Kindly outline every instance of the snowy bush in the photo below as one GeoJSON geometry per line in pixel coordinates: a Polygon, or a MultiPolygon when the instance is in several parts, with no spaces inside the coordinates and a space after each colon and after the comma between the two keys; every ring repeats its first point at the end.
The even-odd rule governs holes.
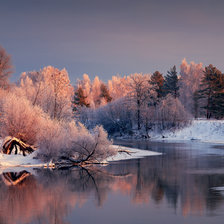
{"type": "Polygon", "coordinates": [[[120,135],[121,135],[128,131],[132,129],[132,121],[134,117],[134,114],[131,109],[128,102],[126,98],[121,98],[106,105],[96,110],[96,119],[98,124],[103,125],[103,127],[107,130],[109,134],[120,133],[120,135]]]}
{"type": "Polygon", "coordinates": [[[58,123],[52,120],[45,124],[45,128],[39,137],[40,155],[41,158],[46,159],[53,158],[51,159],[57,160],[61,158],[68,158],[73,161],[78,163],[87,162],[100,162],[106,158],[116,153],[117,152],[110,147],[111,143],[107,138],[107,134],[102,127],[96,127],[92,134],[81,124],[76,125],[76,122],[64,122],[58,123]]]}
{"type": "Polygon", "coordinates": [[[91,134],[83,125],[79,124],[78,125],[73,121],[52,119],[48,114],[44,113],[40,107],[32,105],[28,98],[20,97],[13,93],[7,93],[1,100],[0,104],[1,106],[1,113],[0,128],[2,137],[11,136],[19,139],[28,144],[37,146],[39,149],[39,156],[45,160],[55,159],[56,160],[64,156],[75,159],[77,161],[102,161],[108,156],[112,155],[116,152],[110,147],[111,143],[107,138],[107,134],[102,127],[96,127],[91,134]]]}
{"type": "Polygon", "coordinates": [[[50,158],[54,157],[54,158],[58,157],[60,153],[60,149],[64,148],[66,147],[68,143],[66,140],[66,133],[63,128],[61,122],[56,121],[58,120],[53,120],[49,118],[47,118],[40,123],[41,129],[39,133],[38,134],[38,139],[37,137],[39,152],[39,156],[45,160],[47,160],[50,158]]]}
{"type": "MultiPolygon", "coordinates": [[[[76,138],[73,138],[74,135],[72,131],[69,133],[73,134],[70,137],[72,147],[70,150],[66,150],[65,153],[70,153],[73,155],[75,155],[74,159],[78,161],[92,161],[99,162],[105,159],[110,156],[114,155],[117,152],[109,146],[113,143],[108,140],[107,135],[107,134],[102,127],[98,126],[94,129],[92,134],[89,132],[87,130],[84,126],[80,124],[78,128],[78,133],[79,133],[76,138]]],[[[69,128],[72,128],[72,130],[74,125],[69,128]]]]}
{"type": "Polygon", "coordinates": [[[2,137],[10,136],[15,137],[27,143],[32,145],[37,143],[37,135],[40,130],[40,122],[43,118],[42,110],[38,107],[30,105],[32,104],[26,99],[19,97],[12,93],[7,93],[1,100],[1,107],[0,132],[2,137]]]}
{"type": "Polygon", "coordinates": [[[116,100],[109,103],[96,109],[89,108],[83,107],[79,108],[76,112],[76,118],[87,127],[92,130],[96,125],[102,125],[105,130],[110,134],[120,133],[120,135],[121,135],[127,132],[132,129],[132,121],[135,117],[135,115],[131,108],[130,103],[127,99],[128,98],[123,98],[116,100]]]}
{"type": "Polygon", "coordinates": [[[159,104],[157,110],[155,114],[155,119],[157,127],[161,129],[162,130],[172,128],[178,128],[182,127],[186,125],[190,122],[192,117],[191,116],[185,109],[181,102],[180,102],[178,98],[176,98],[172,97],[169,93],[159,104]]]}
{"type": "Polygon", "coordinates": [[[98,109],[94,109],[85,107],[79,107],[75,113],[75,119],[79,122],[83,124],[89,129],[93,129],[97,124],[97,113],[98,109]]]}

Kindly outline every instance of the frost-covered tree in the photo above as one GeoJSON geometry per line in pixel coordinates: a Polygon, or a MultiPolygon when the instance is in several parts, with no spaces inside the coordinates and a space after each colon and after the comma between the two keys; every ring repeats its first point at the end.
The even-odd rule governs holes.
{"type": "Polygon", "coordinates": [[[137,73],[122,77],[118,76],[113,76],[111,80],[108,81],[108,94],[114,98],[110,103],[103,100],[102,94],[99,94],[99,87],[103,85],[107,86],[97,77],[94,81],[94,87],[87,75],[84,82],[82,79],[78,84],[83,87],[87,84],[89,95],[87,98],[92,99],[93,105],[89,108],[81,108],[80,116],[77,118],[89,128],[93,128],[97,124],[102,125],[110,134],[119,133],[122,135],[122,133],[132,133],[136,127],[144,135],[142,131],[145,131],[147,137],[148,135],[148,131],[158,127],[161,127],[159,129],[173,127],[177,127],[187,122],[190,118],[183,105],[175,96],[177,97],[179,88],[177,84],[179,80],[176,73],[176,68],[171,69],[176,77],[176,87],[177,85],[176,94],[174,89],[174,95],[168,94],[164,100],[164,83],[165,81],[161,73],[157,71],[153,75],[137,73]],[[180,115],[182,112],[184,117],[182,121],[180,117],[175,120],[172,116],[180,115]],[[167,111],[167,116],[160,111],[167,111]],[[178,108],[181,110],[180,114],[176,112],[178,108]],[[163,118],[159,118],[158,114],[162,114],[163,118]],[[175,113],[172,110],[169,106],[173,106],[175,113]],[[99,101],[97,108],[94,104],[99,101]],[[172,114],[169,117],[168,114],[172,114]]]}
{"type": "Polygon", "coordinates": [[[60,70],[56,68],[56,69],[52,67],[48,67],[43,70],[44,75],[46,72],[46,80],[48,84],[51,88],[52,94],[51,96],[53,100],[51,115],[54,119],[59,119],[64,118],[65,113],[71,113],[71,102],[73,94],[73,87],[71,86],[67,71],[64,69],[60,70]]]}
{"type": "Polygon", "coordinates": [[[7,88],[9,84],[9,76],[12,74],[13,70],[12,72],[13,67],[11,62],[11,58],[7,53],[4,48],[0,46],[0,87],[3,88],[7,88]]]}
{"type": "Polygon", "coordinates": [[[191,118],[190,114],[186,111],[184,107],[178,98],[174,98],[171,94],[168,94],[160,103],[158,106],[158,109],[155,115],[156,115],[155,119],[158,127],[162,130],[172,128],[176,128],[184,126],[189,122],[191,118]]]}
{"type": "Polygon", "coordinates": [[[41,122],[44,116],[41,109],[37,106],[33,106],[31,102],[27,99],[19,96],[13,93],[6,93],[1,100],[1,114],[0,125],[1,137],[11,136],[19,139],[26,143],[33,145],[37,143],[37,136],[41,130],[41,122]]]}
{"type": "Polygon", "coordinates": [[[70,161],[76,164],[80,164],[96,162],[101,162],[110,156],[116,154],[116,152],[111,146],[111,142],[107,139],[107,134],[102,127],[96,127],[92,134],[81,124],[77,125],[74,121],[72,122],[59,122],[55,120],[50,120],[43,124],[43,132],[39,137],[40,155],[43,159],[47,159],[52,158],[56,160],[61,159],[65,159],[70,161]]]}
{"type": "Polygon", "coordinates": [[[47,94],[47,85],[45,84],[43,75],[39,72],[35,71],[30,71],[32,72],[26,72],[22,73],[20,78],[18,88],[16,89],[17,93],[18,94],[26,98],[31,101],[31,102],[34,106],[37,105],[41,106],[43,105],[45,101],[45,97],[47,94]]]}
{"type": "Polygon", "coordinates": [[[77,86],[82,88],[83,90],[83,92],[86,97],[86,103],[90,105],[90,107],[93,105],[91,92],[92,84],[90,79],[88,75],[89,74],[83,74],[83,78],[82,80],[78,80],[78,82],[77,86]]]}
{"type": "Polygon", "coordinates": [[[127,94],[130,92],[129,83],[130,78],[125,76],[123,77],[116,75],[117,76],[112,76],[112,79],[110,80],[108,80],[108,87],[109,93],[113,100],[114,100],[127,96],[127,94]]]}
{"type": "Polygon", "coordinates": [[[96,123],[103,126],[108,132],[110,134],[118,133],[122,135],[126,133],[132,129],[132,123],[133,113],[129,103],[130,101],[126,98],[120,98],[105,105],[105,106],[98,108],[95,112],[96,116],[96,123]]]}
{"type": "Polygon", "coordinates": [[[83,92],[83,93],[86,97],[86,102],[90,107],[91,108],[97,108],[101,106],[106,104],[112,100],[112,97],[109,90],[107,85],[100,80],[98,76],[96,76],[92,83],[87,74],[84,74],[82,80],[78,80],[78,87],[82,88],[83,92]]]}
{"type": "Polygon", "coordinates": [[[14,93],[8,93],[0,100],[1,106],[0,133],[3,138],[10,136],[15,137],[30,145],[34,145],[39,148],[39,157],[45,160],[53,159],[57,161],[62,158],[65,158],[70,161],[76,163],[100,162],[110,155],[113,155],[117,152],[110,147],[111,143],[107,138],[107,134],[102,127],[96,127],[93,133],[89,132],[82,124],[78,124],[74,121],[53,119],[37,105],[33,106],[31,102],[27,99],[14,93]]]}
{"type": "Polygon", "coordinates": [[[101,83],[102,83],[98,76],[96,76],[93,81],[92,86],[92,90],[91,88],[92,93],[90,94],[92,94],[92,98],[94,105],[95,108],[99,107],[101,104],[101,96],[100,98],[101,92],[101,83]]]}
{"type": "Polygon", "coordinates": [[[72,85],[71,85],[67,71],[64,69],[60,70],[51,66],[49,66],[44,68],[38,72],[35,71],[31,72],[22,73],[19,84],[17,90],[16,88],[17,93],[24,96],[31,101],[33,105],[37,105],[39,106],[54,119],[70,119],[72,116],[72,99],[74,92],[72,85]]]}
{"type": "MultiPolygon", "coordinates": [[[[189,65],[186,60],[184,58],[180,66],[180,78],[179,82],[180,90],[180,99],[182,103],[188,111],[196,117],[200,114],[197,108],[195,102],[196,98],[195,92],[199,90],[201,80],[204,73],[203,74],[204,69],[202,63],[197,64],[191,61],[189,65]]],[[[197,104],[199,103],[198,101],[197,104]]]]}

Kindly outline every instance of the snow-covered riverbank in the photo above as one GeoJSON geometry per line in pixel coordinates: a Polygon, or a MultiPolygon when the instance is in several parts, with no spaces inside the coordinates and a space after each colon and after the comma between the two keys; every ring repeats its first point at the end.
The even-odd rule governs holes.
{"type": "MultiPolygon", "coordinates": [[[[173,132],[167,132],[163,133],[164,138],[158,135],[152,139],[159,140],[163,139],[168,140],[199,140],[204,142],[219,143],[224,144],[224,120],[194,120],[191,125],[180,130],[173,132]]],[[[42,163],[39,159],[35,159],[37,151],[25,157],[21,155],[10,155],[0,154],[0,166],[3,167],[51,167],[54,165],[51,163],[42,163]]],[[[119,152],[114,156],[107,158],[106,162],[140,158],[147,156],[154,156],[161,155],[161,153],[138,149],[125,147],[116,145],[111,146],[116,150],[121,151],[127,151],[125,152],[119,152]]]]}
{"type": "Polygon", "coordinates": [[[107,160],[108,162],[115,161],[131,159],[142,158],[148,156],[157,156],[162,154],[162,153],[146,150],[142,150],[134,148],[125,147],[117,145],[113,145],[112,147],[116,150],[121,151],[126,151],[130,153],[123,152],[119,152],[114,156],[107,158],[107,160]]]}
{"type": "MultiPolygon", "coordinates": [[[[54,167],[54,164],[50,162],[51,163],[44,163],[39,160],[35,158],[37,153],[37,151],[27,156],[17,155],[8,155],[0,153],[0,170],[5,170],[6,168],[19,167],[29,168],[34,167],[54,167]]],[[[125,147],[116,145],[112,145],[113,149],[119,151],[115,156],[109,157],[104,162],[108,163],[112,161],[116,161],[123,160],[131,159],[142,158],[146,156],[152,156],[161,155],[161,153],[138,149],[125,147]]]]}
{"type": "Polygon", "coordinates": [[[22,167],[38,167],[51,166],[51,163],[44,163],[41,161],[35,158],[37,153],[37,151],[36,151],[27,156],[19,155],[8,155],[0,153],[0,166],[3,167],[17,167],[15,166],[22,167]]]}
{"type": "Polygon", "coordinates": [[[187,127],[180,130],[178,130],[174,132],[168,132],[164,133],[164,135],[165,139],[172,140],[199,140],[205,142],[217,143],[221,143],[224,144],[224,120],[196,120],[192,121],[192,124],[187,127]]]}

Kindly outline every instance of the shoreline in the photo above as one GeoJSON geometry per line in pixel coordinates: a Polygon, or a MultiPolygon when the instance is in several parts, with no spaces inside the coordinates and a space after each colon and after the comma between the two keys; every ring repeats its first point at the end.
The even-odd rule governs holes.
{"type": "MultiPolygon", "coordinates": [[[[33,153],[27,156],[17,155],[8,155],[0,153],[0,170],[3,171],[9,169],[13,169],[13,170],[17,169],[20,170],[24,168],[25,169],[40,168],[57,168],[54,163],[50,162],[46,163],[44,163],[39,160],[33,158],[36,156],[36,152],[33,153]]],[[[160,153],[152,151],[137,149],[137,148],[126,147],[118,145],[112,145],[113,148],[118,151],[116,155],[109,157],[105,160],[100,163],[99,164],[99,165],[103,165],[108,164],[111,162],[126,160],[141,158],[148,156],[155,156],[162,155],[162,153],[160,153]],[[121,151],[122,150],[124,152],[119,152],[119,150],[121,151]]]]}
{"type": "Polygon", "coordinates": [[[224,144],[224,120],[209,120],[199,119],[197,120],[192,120],[191,124],[183,128],[178,129],[174,130],[166,130],[159,133],[155,131],[154,132],[152,131],[148,133],[149,138],[144,137],[147,135],[142,134],[141,131],[135,133],[135,135],[130,135],[126,134],[126,135],[117,137],[113,137],[114,140],[121,140],[150,141],[198,141],[208,143],[220,144],[224,144]]]}

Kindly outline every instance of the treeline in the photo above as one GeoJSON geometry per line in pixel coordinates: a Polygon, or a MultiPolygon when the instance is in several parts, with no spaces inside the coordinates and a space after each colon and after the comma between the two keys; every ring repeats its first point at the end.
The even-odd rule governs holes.
{"type": "Polygon", "coordinates": [[[105,129],[111,134],[118,133],[122,134],[126,133],[131,134],[136,130],[141,131],[147,138],[149,130],[158,131],[162,131],[166,129],[183,127],[190,122],[192,118],[209,118],[222,119],[224,115],[224,108],[223,97],[224,85],[222,72],[212,65],[203,68],[202,63],[198,64],[191,62],[189,65],[184,58],[180,66],[180,73],[178,74],[175,65],[164,75],[157,71],[152,74],[147,74],[137,73],[122,77],[118,76],[114,76],[106,84],[97,77],[91,82],[87,74],[84,74],[82,80],[78,80],[75,90],[73,104],[74,116],[89,128],[97,124],[102,124],[105,129]]]}
{"type": "MultiPolygon", "coordinates": [[[[189,63],[184,59],[180,66],[180,72],[178,73],[175,66],[171,67],[166,74],[161,74],[158,70],[151,74],[147,74],[137,73],[122,77],[118,75],[113,77],[106,84],[96,76],[92,82],[85,73],[82,80],[78,80],[75,87],[71,84],[66,68],[61,70],[50,66],[48,66],[38,71],[26,72],[22,73],[17,83],[10,83],[8,78],[12,71],[12,67],[9,55],[0,46],[0,111],[1,117],[0,122],[1,130],[0,135],[3,137],[9,135],[19,138],[31,144],[45,144],[42,148],[46,148],[45,152],[51,153],[53,148],[63,148],[64,141],[65,143],[80,151],[74,144],[73,137],[67,134],[58,136],[58,133],[73,133],[74,136],[80,136],[79,141],[85,142],[84,136],[91,139],[93,146],[95,141],[90,133],[79,122],[85,125],[88,129],[92,129],[96,126],[101,125],[106,129],[109,134],[119,133],[121,135],[125,134],[132,135],[136,131],[147,137],[150,130],[160,132],[167,129],[178,128],[185,126],[194,118],[209,118],[222,119],[224,116],[224,104],[223,100],[224,86],[224,76],[222,72],[212,65],[203,68],[202,63],[198,64],[193,62],[189,63]],[[60,141],[56,146],[53,140],[55,137],[55,142],[60,141]],[[48,130],[48,132],[40,134],[43,130],[48,130]],[[45,136],[54,136],[45,140],[45,136]]],[[[95,133],[100,133],[104,141],[106,135],[101,128],[95,133]]],[[[98,138],[96,134],[94,138],[98,138]]]]}

